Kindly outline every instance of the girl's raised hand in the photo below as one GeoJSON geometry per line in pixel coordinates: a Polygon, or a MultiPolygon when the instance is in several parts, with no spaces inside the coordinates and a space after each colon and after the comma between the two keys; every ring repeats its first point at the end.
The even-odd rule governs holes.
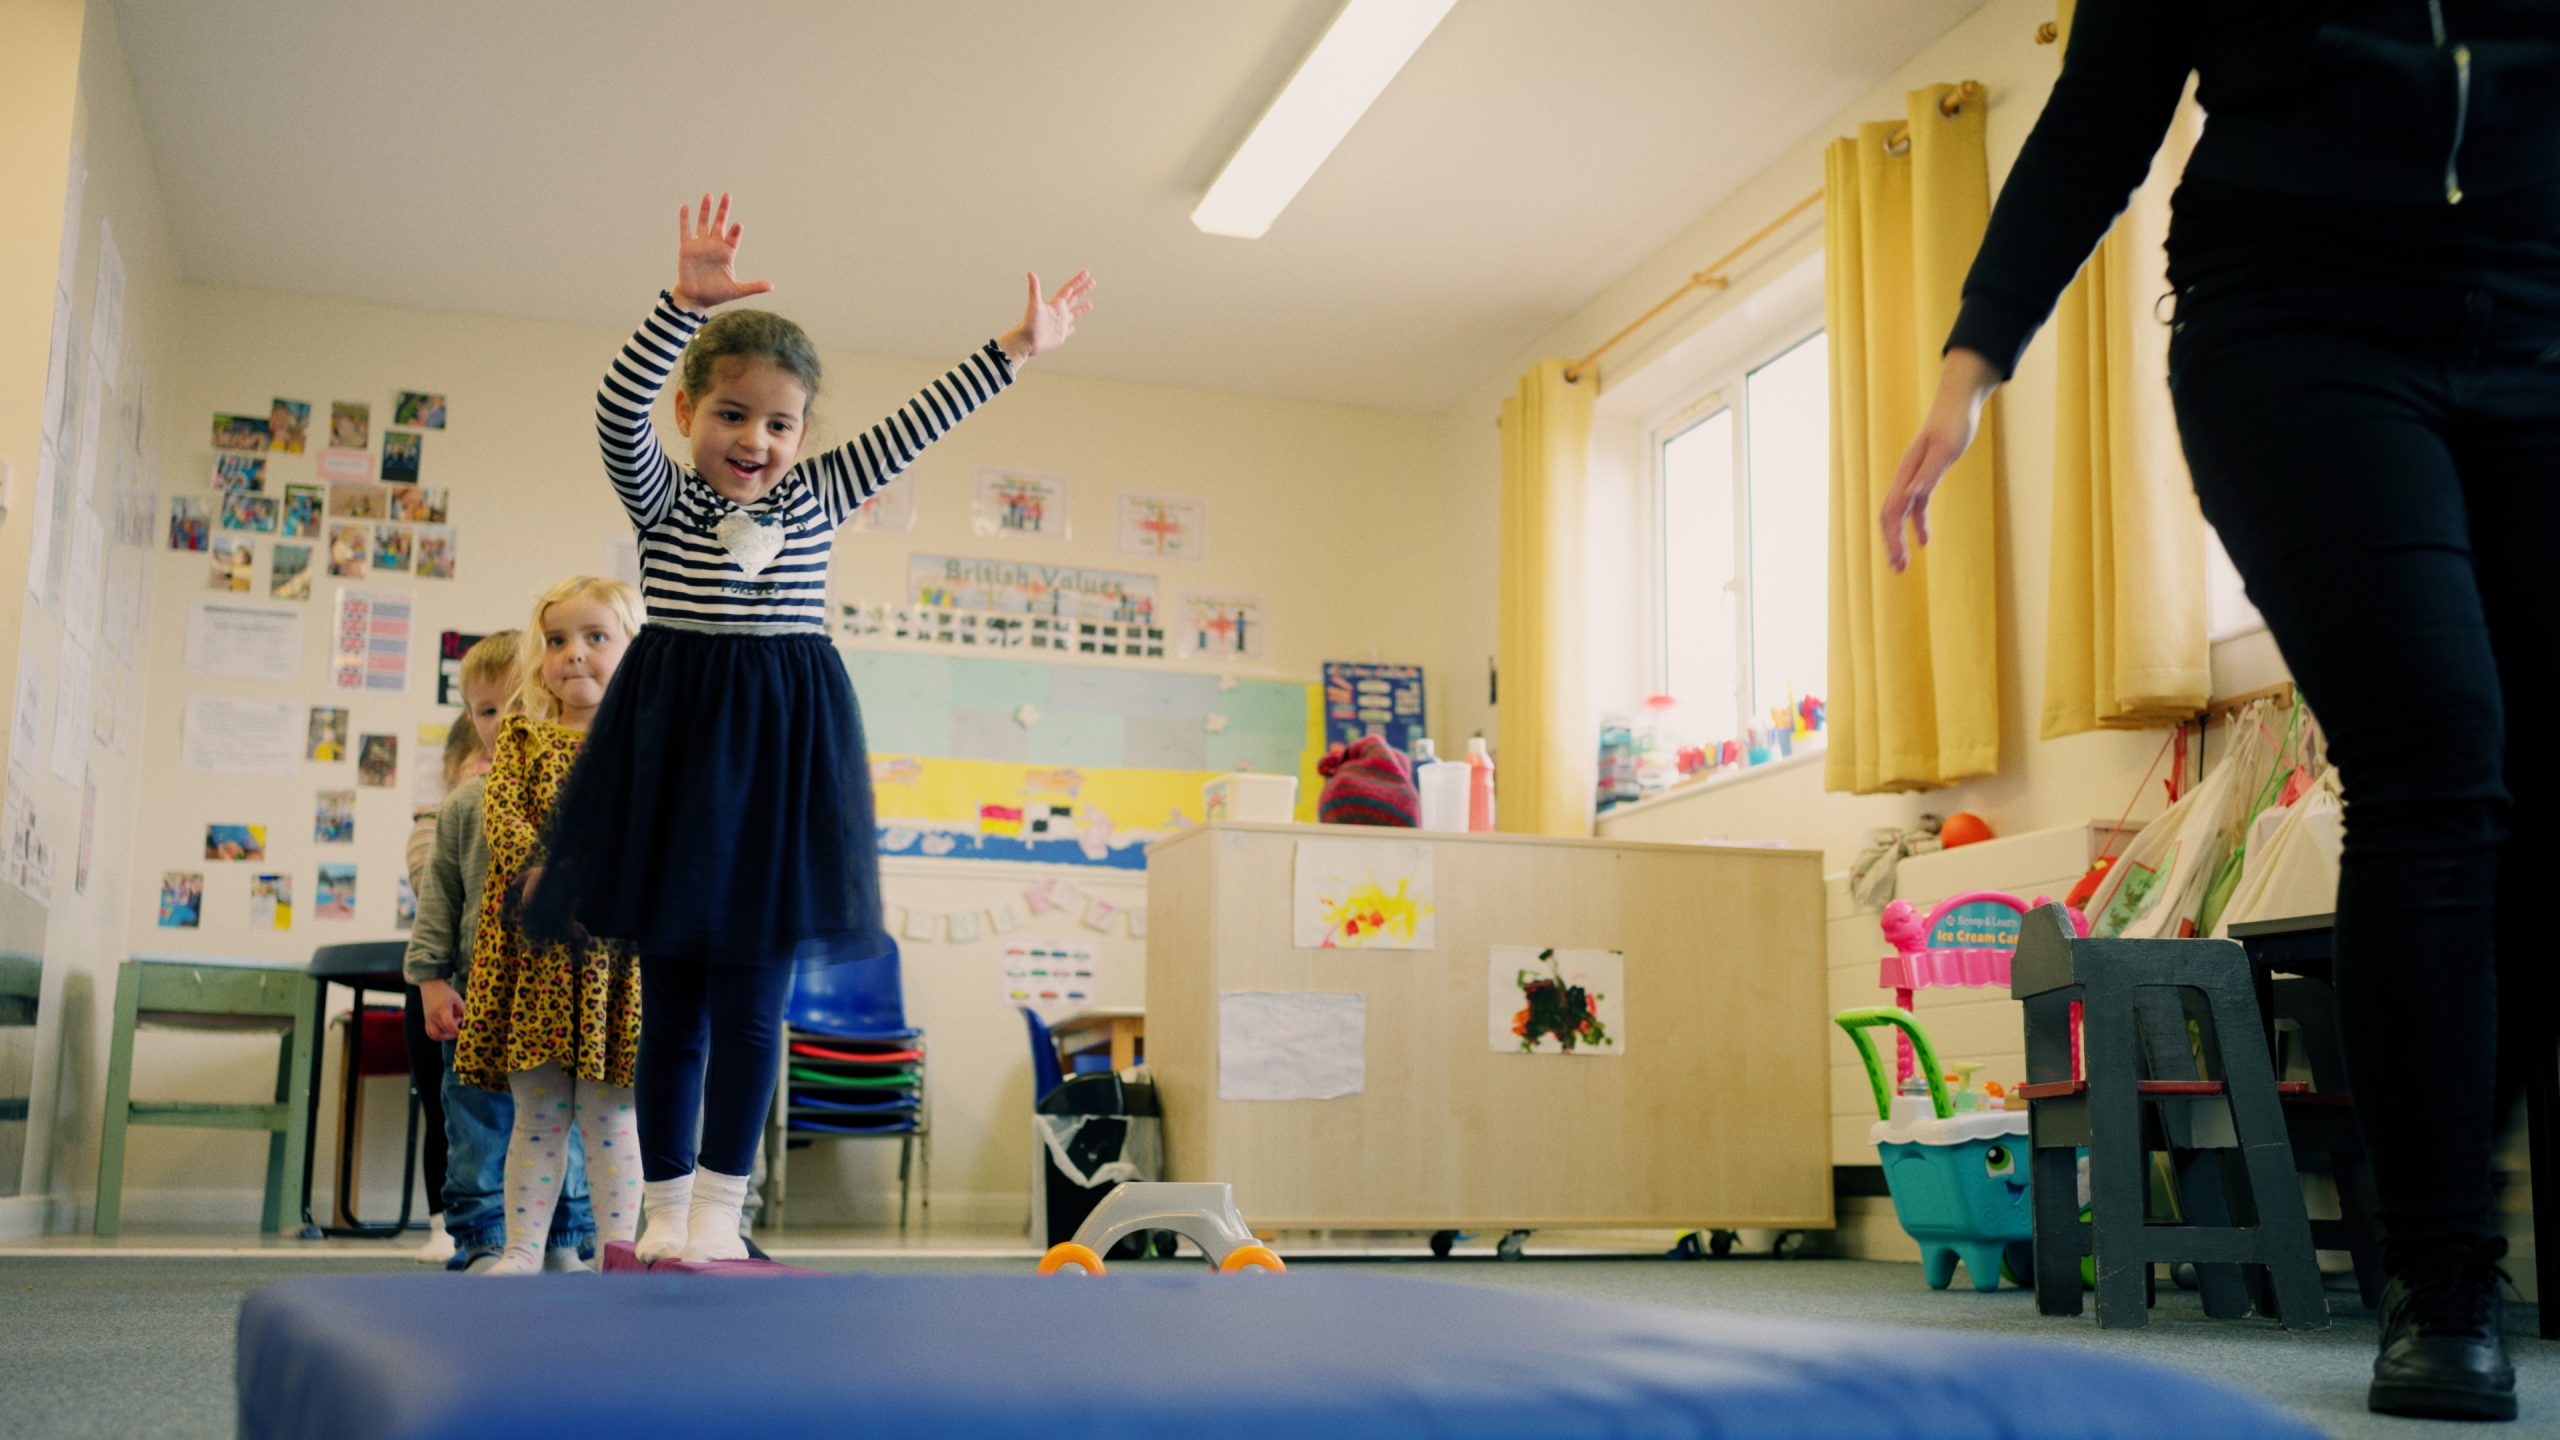
{"type": "Polygon", "coordinates": [[[1080,271],[1043,302],[1037,274],[1027,274],[1028,302],[1022,322],[998,341],[1008,355],[1019,360],[1055,349],[1073,334],[1075,320],[1091,311],[1090,295],[1096,283],[1088,271],[1080,271]]]}
{"type": "Polygon", "coordinates": [[[679,273],[671,295],[678,307],[698,312],[773,289],[769,281],[739,281],[733,268],[744,226],[729,221],[730,195],[724,192],[718,197],[716,213],[711,195],[706,191],[698,207],[679,206],[679,273]]]}

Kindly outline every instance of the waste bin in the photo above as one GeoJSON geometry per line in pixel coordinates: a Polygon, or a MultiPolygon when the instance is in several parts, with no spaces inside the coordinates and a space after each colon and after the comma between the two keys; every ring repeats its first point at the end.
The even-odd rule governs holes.
{"type": "MultiPolygon", "coordinates": [[[[1098,1073],[1071,1076],[1040,1099],[1033,1115],[1040,1176],[1034,1210],[1043,1228],[1042,1246],[1068,1241],[1102,1198],[1119,1182],[1159,1180],[1162,1162],[1161,1120],[1154,1086],[1145,1080],[1128,1081],[1113,1073],[1098,1073]]],[[[1126,1258],[1142,1253],[1142,1239],[1131,1236],[1104,1258],[1126,1258]]]]}

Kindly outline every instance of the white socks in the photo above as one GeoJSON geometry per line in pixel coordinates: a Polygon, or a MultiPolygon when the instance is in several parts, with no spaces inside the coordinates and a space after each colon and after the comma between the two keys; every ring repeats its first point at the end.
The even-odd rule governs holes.
{"type": "Polygon", "coordinates": [[[689,1239],[690,1216],[695,1180],[694,1171],[667,1180],[643,1182],[644,1224],[635,1254],[644,1265],[664,1260],[682,1258],[689,1239]]]}
{"type": "Polygon", "coordinates": [[[693,1262],[742,1259],[748,1255],[740,1232],[741,1210],[751,1177],[727,1174],[700,1167],[693,1174],[690,1213],[683,1259],[693,1262]]]}
{"type": "Polygon", "coordinates": [[[419,1264],[441,1264],[451,1259],[455,1252],[455,1243],[445,1228],[442,1213],[431,1213],[428,1220],[428,1237],[412,1257],[419,1264]]]}
{"type": "Polygon", "coordinates": [[[631,1238],[637,1230],[642,1186],[631,1087],[576,1080],[553,1063],[510,1076],[515,1112],[503,1182],[507,1239],[505,1259],[489,1273],[530,1274],[543,1269],[543,1249],[564,1182],[569,1130],[574,1123],[584,1150],[598,1246],[631,1238]]]}

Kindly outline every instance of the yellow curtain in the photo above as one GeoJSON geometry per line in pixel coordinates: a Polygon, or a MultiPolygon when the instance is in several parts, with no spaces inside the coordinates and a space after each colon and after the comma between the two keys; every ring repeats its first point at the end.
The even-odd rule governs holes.
{"type": "Polygon", "coordinates": [[[1497,661],[1497,719],[1501,742],[1497,773],[1497,823],[1503,831],[1552,835],[1588,835],[1593,797],[1596,737],[1590,731],[1582,650],[1586,487],[1593,385],[1566,381],[1563,360],[1549,360],[1522,376],[1515,395],[1503,402],[1500,418],[1502,454],[1500,597],[1497,661]]]}
{"type": "MultiPolygon", "coordinates": [[[[2210,698],[2204,526],[2182,458],[2165,382],[2167,332],[2152,310],[2167,288],[2162,261],[2170,194],[2200,131],[2201,113],[2191,98],[2182,106],[2147,182],[2062,297],[2054,319],[2057,348],[2056,460],[2041,734],[2047,739],[2100,728],[2152,728],[2193,716],[2210,698]]],[[[2059,22],[2067,35],[2073,5],[2062,0],[2059,22]]]]}
{"type": "Polygon", "coordinates": [[[1827,150],[1825,189],[1826,306],[1832,390],[1829,712],[1825,788],[1860,793],[1919,790],[1997,770],[2000,698],[1994,412],[1987,408],[1973,448],[1945,475],[1930,506],[1931,541],[1899,576],[1883,560],[1879,519],[1892,474],[1935,391],[1940,352],[1958,311],[1961,283],[1980,242],[1990,206],[1982,104],[1976,99],[1948,117],[1938,107],[1953,85],[1910,92],[1905,120],[1871,122],[1827,150]],[[1907,151],[1888,153],[1888,137],[1907,126],[1907,151]]]}

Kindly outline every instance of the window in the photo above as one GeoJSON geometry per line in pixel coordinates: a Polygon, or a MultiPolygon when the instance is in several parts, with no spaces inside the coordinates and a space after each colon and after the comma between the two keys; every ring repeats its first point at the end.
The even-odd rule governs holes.
{"type": "Polygon", "coordinates": [[[1692,742],[1718,742],[1770,723],[1771,712],[1827,689],[1829,425],[1827,347],[1818,331],[1770,353],[1654,432],[1660,541],[1659,686],[1680,702],[1682,724],[1692,742]]]}

